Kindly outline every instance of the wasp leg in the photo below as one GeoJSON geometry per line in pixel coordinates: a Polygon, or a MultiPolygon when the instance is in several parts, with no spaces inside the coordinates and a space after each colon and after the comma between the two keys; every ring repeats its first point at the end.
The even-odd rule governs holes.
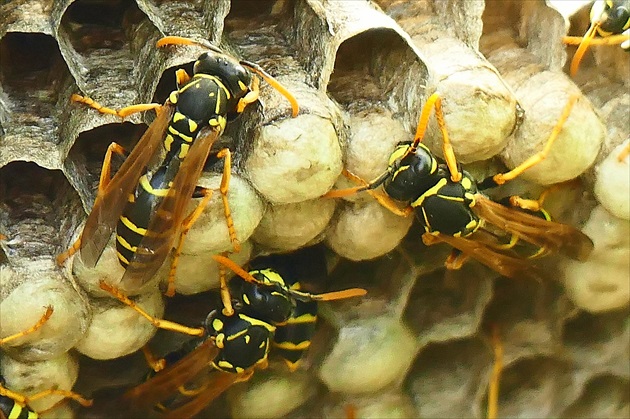
{"type": "Polygon", "coordinates": [[[27,335],[32,333],[36,331],[42,327],[49,319],[52,315],[54,310],[52,306],[48,306],[45,312],[39,320],[34,325],[27,329],[13,335],[8,336],[4,338],[0,338],[0,346],[8,342],[27,335]]]}
{"type": "Polygon", "coordinates": [[[450,254],[447,258],[445,262],[445,267],[450,270],[460,270],[463,265],[469,258],[469,256],[457,249],[453,249],[450,254]]]}
{"type": "MultiPolygon", "coordinates": [[[[231,316],[235,313],[232,305],[231,296],[227,282],[225,268],[227,266],[240,276],[244,278],[248,277],[253,278],[250,274],[246,272],[224,255],[212,255],[213,259],[218,262],[220,281],[220,296],[224,307],[221,313],[227,316],[231,316]]],[[[253,280],[256,284],[259,281],[253,280]]]]}
{"type": "Polygon", "coordinates": [[[209,189],[204,188],[200,191],[203,197],[193,212],[182,222],[182,226],[177,245],[174,252],[169,273],[167,290],[165,293],[166,296],[171,297],[175,295],[175,277],[185,237],[194,223],[199,217],[203,211],[213,194],[213,191],[209,189]]]}
{"type": "Polygon", "coordinates": [[[240,243],[237,237],[227,195],[229,188],[229,184],[231,177],[231,153],[229,149],[226,148],[221,150],[217,153],[217,158],[224,158],[224,165],[222,178],[220,186],[220,190],[224,209],[224,214],[226,221],[231,242],[232,242],[234,252],[240,252],[241,248],[240,243]]]}
{"type": "Polygon", "coordinates": [[[554,142],[561,131],[564,124],[568,118],[574,105],[578,98],[578,95],[572,95],[565,106],[559,119],[552,131],[543,150],[532,156],[516,167],[509,172],[497,174],[481,182],[481,188],[484,189],[503,184],[514,179],[530,168],[544,160],[547,156],[554,142]]]}
{"type": "Polygon", "coordinates": [[[620,153],[617,158],[619,162],[623,162],[630,154],[630,143],[628,143],[622,150],[620,153]]]}
{"type": "Polygon", "coordinates": [[[82,103],[95,109],[101,113],[106,114],[116,115],[122,118],[124,118],[135,113],[153,109],[156,109],[156,112],[159,112],[162,105],[157,103],[145,104],[139,104],[128,106],[118,110],[106,107],[86,96],[82,96],[74,93],[71,97],[71,101],[82,103]]]}
{"type": "MultiPolygon", "coordinates": [[[[101,170],[99,181],[97,196],[103,194],[111,179],[111,159],[113,154],[115,153],[124,157],[128,156],[129,153],[121,146],[114,142],[112,142],[108,147],[106,151],[101,170]]],[[[56,261],[58,265],[62,265],[66,260],[80,249],[81,243],[81,235],[74,243],[73,243],[69,249],[57,256],[56,261]]]]}
{"type": "Polygon", "coordinates": [[[493,368],[488,387],[488,396],[487,419],[496,419],[498,412],[498,402],[500,378],[503,367],[503,348],[500,339],[498,327],[495,325],[492,329],[492,342],[494,357],[494,361],[493,368]]]}
{"type": "MultiPolygon", "coordinates": [[[[56,395],[64,397],[64,399],[71,399],[75,401],[85,407],[88,407],[92,405],[92,400],[86,399],[77,393],[67,390],[61,390],[53,388],[43,391],[32,396],[25,397],[25,403],[28,404],[35,400],[52,395],[56,395]]],[[[52,407],[46,410],[47,411],[57,407],[59,402],[52,407]]],[[[44,412],[40,412],[40,414],[44,412]]]]}
{"type": "Polygon", "coordinates": [[[439,97],[435,102],[435,112],[438,126],[442,134],[443,144],[443,154],[451,176],[451,180],[454,182],[459,182],[462,178],[462,173],[459,171],[457,162],[450,138],[447,131],[441,104],[441,100],[439,97]]]}
{"type": "Polygon", "coordinates": [[[236,113],[242,113],[247,106],[252,103],[258,100],[259,94],[259,79],[253,75],[252,80],[252,85],[249,92],[242,98],[238,102],[236,108],[236,113]]]}
{"type": "Polygon", "coordinates": [[[334,198],[352,195],[359,192],[366,191],[384,207],[399,216],[406,217],[413,213],[413,207],[408,206],[403,209],[400,208],[397,203],[386,194],[377,192],[374,189],[381,185],[390,175],[390,171],[388,170],[369,183],[356,175],[345,169],[341,172],[348,178],[354,182],[360,184],[360,186],[344,189],[334,190],[330,191],[321,197],[328,198],[334,198]]]}
{"type": "MultiPolygon", "coordinates": [[[[588,45],[606,46],[622,44],[630,39],[629,35],[620,34],[599,38],[595,38],[590,41],[588,45]]],[[[566,36],[562,38],[565,45],[579,45],[582,41],[584,37],[572,36],[566,36]]]]}
{"type": "Polygon", "coordinates": [[[599,26],[599,22],[592,22],[590,26],[579,45],[575,53],[571,62],[570,69],[570,76],[574,77],[579,69],[579,65],[588,47],[596,33],[599,26]]]}
{"type": "Polygon", "coordinates": [[[99,283],[100,288],[109,293],[120,301],[133,309],[150,322],[157,328],[173,331],[193,336],[205,336],[205,328],[192,328],[170,321],[153,317],[141,308],[134,302],[128,298],[125,294],[115,287],[102,280],[99,283]]]}
{"type": "Polygon", "coordinates": [[[147,363],[156,373],[162,370],[166,367],[166,362],[164,358],[157,359],[150,350],[146,344],[141,349],[147,363]]]}
{"type": "Polygon", "coordinates": [[[181,87],[189,82],[191,78],[189,74],[183,69],[178,69],[176,72],[176,81],[178,88],[182,88],[181,87]]]}

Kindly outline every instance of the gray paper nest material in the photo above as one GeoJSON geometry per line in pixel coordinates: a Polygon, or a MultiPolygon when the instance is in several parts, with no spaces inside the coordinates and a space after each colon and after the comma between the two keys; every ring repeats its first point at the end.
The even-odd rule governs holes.
{"type": "MultiPolygon", "coordinates": [[[[447,122],[464,164],[499,154],[519,126],[520,81],[547,71],[559,74],[567,57],[559,38],[567,32],[565,20],[543,2],[438,0],[411,1],[251,0],[162,1],[142,0],[25,0],[0,3],[0,232],[9,238],[1,243],[0,280],[3,316],[8,324],[26,308],[37,311],[49,294],[68,322],[64,336],[47,336],[40,346],[15,347],[0,356],[32,360],[59,351],[90,346],[79,342],[90,322],[108,308],[74,282],[68,268],[58,271],[52,258],[70,244],[92,202],[104,151],[112,140],[131,148],[153,116],[133,116],[125,123],[68,101],[71,94],[80,92],[111,108],[164,99],[175,86],[172,68],[191,64],[202,50],[194,47],[170,47],[160,51],[153,45],[164,34],[208,39],[243,58],[260,63],[300,99],[302,121],[316,121],[302,132],[327,133],[328,144],[314,136],[311,150],[324,149],[322,157],[311,151],[272,165],[265,158],[285,150],[267,148],[269,127],[284,130],[290,111],[286,100],[263,82],[260,102],[229,126],[220,144],[234,151],[234,171],[252,185],[257,210],[271,208],[252,237],[256,251],[286,250],[324,240],[331,230],[317,224],[317,233],[302,212],[311,211],[337,222],[342,211],[359,211],[361,203],[327,203],[324,211],[311,191],[332,186],[342,166],[377,173],[386,165],[382,142],[412,138],[423,101],[436,90],[444,96],[447,122]],[[364,132],[376,118],[387,121],[387,138],[352,144],[353,133],[364,132]],[[38,294],[36,299],[10,298],[12,292],[27,283],[38,294]],[[284,179],[270,180],[278,169],[287,169],[284,179]],[[312,180],[327,170],[332,173],[318,184],[312,180]],[[287,220],[305,224],[289,230],[287,220]]],[[[557,283],[521,283],[503,278],[472,262],[457,273],[442,269],[447,247],[422,247],[418,227],[414,226],[395,251],[369,262],[341,263],[332,280],[340,284],[353,281],[370,289],[366,299],[322,308],[324,318],[307,361],[314,367],[291,376],[273,368],[229,396],[227,403],[201,414],[247,417],[264,410],[263,416],[312,417],[342,417],[344,405],[355,404],[359,416],[410,417],[485,416],[486,387],[493,360],[487,332],[489,324],[500,324],[506,362],[499,413],[508,416],[629,416],[628,310],[596,315],[577,310],[557,283]],[[250,404],[253,395],[267,399],[250,404]],[[338,391],[331,394],[321,382],[338,391]]],[[[628,96],[618,52],[597,51],[576,82],[592,101],[609,132],[603,147],[606,153],[626,138],[628,96]]],[[[142,361],[113,361],[107,369],[83,359],[77,391],[88,393],[97,388],[136,381],[142,361]]],[[[169,304],[166,314],[186,323],[194,299],[169,304]]],[[[581,198],[558,205],[582,221],[592,205],[581,198]]],[[[384,239],[389,232],[360,219],[361,232],[384,239]]],[[[432,121],[426,143],[440,152],[432,121]]],[[[166,348],[174,338],[158,332],[155,344],[166,348]]],[[[404,237],[410,223],[398,227],[392,248],[404,237]]],[[[476,170],[484,173],[487,165],[477,163],[476,170]]],[[[74,364],[66,369],[76,375],[74,364]]]]}

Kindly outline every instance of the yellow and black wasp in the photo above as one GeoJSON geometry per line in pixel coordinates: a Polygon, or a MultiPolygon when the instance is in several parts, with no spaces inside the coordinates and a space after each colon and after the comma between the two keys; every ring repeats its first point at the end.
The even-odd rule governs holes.
{"type": "Polygon", "coordinates": [[[590,25],[587,31],[583,37],[564,37],[564,43],[571,45],[578,45],[570,66],[570,74],[572,77],[576,75],[581,61],[588,48],[589,45],[613,45],[620,44],[624,50],[630,51],[630,0],[596,0],[593,4],[590,13],[590,25]],[[599,35],[601,39],[594,39],[595,35],[599,35]]]}
{"type": "Polygon", "coordinates": [[[368,191],[385,207],[402,216],[408,216],[413,212],[424,229],[423,240],[427,245],[443,241],[457,249],[447,261],[447,266],[456,269],[469,255],[505,276],[512,277],[527,276],[532,273],[530,260],[514,251],[514,246],[521,240],[541,249],[536,255],[560,250],[572,258],[583,260],[590,254],[594,244],[588,237],[573,227],[551,221],[540,210],[540,202],[511,196],[508,205],[495,202],[480,192],[501,185],[513,179],[545,158],[577,99],[573,97],[569,100],[544,149],[507,173],[497,174],[479,182],[464,170],[460,171],[448,135],[443,117],[441,99],[434,93],[427,101],[421,114],[414,141],[399,144],[390,157],[387,170],[372,182],[368,183],[349,172],[343,172],[361,186],[331,191],[325,197],[338,197],[350,195],[362,191],[368,191]],[[443,151],[446,162],[441,164],[422,142],[433,106],[435,108],[437,122],[443,137],[443,151]],[[384,194],[374,190],[383,184],[384,194]],[[396,201],[406,203],[406,208],[401,208],[396,201]],[[510,239],[505,242],[506,233],[510,239]]]}
{"type": "MultiPolygon", "coordinates": [[[[91,405],[91,401],[85,399],[79,395],[71,391],[56,389],[49,389],[30,396],[26,396],[20,393],[11,390],[5,387],[6,383],[4,377],[0,374],[0,419],[37,419],[42,412],[36,412],[29,407],[29,403],[52,395],[61,396],[65,399],[72,399],[86,407],[91,405]]],[[[42,316],[34,325],[27,329],[9,336],[0,339],[0,346],[9,342],[33,333],[40,329],[48,320],[52,316],[54,309],[49,305],[42,316]]],[[[46,410],[51,410],[59,404],[56,404],[46,410]]]]}
{"type": "MultiPolygon", "coordinates": [[[[177,89],[170,94],[164,105],[154,104],[138,104],[118,110],[106,108],[86,97],[73,95],[72,100],[89,105],[100,112],[124,117],[140,111],[155,109],[158,115],[128,156],[118,144],[112,143],[107,150],[102,169],[96,198],[81,235],[71,248],[56,259],[61,264],[77,250],[86,268],[95,267],[115,228],[118,259],[126,272],[121,280],[131,288],[137,288],[153,277],[170,252],[178,232],[180,240],[176,243],[166,295],[172,296],[175,291],[174,276],[184,237],[211,197],[213,190],[195,187],[213,145],[224,130],[227,122],[240,114],[250,104],[259,99],[259,75],[286,97],[291,104],[293,117],[299,112],[298,104],[290,93],[256,64],[229,56],[210,43],[177,37],[165,37],[158,41],[157,46],[178,45],[199,45],[208,49],[195,63],[192,77],[183,70],[177,70],[177,89]],[[112,153],[126,155],[126,159],[114,176],[110,177],[112,153]],[[186,217],[185,210],[192,195],[203,198],[193,212],[186,217]]],[[[220,186],[230,238],[236,252],[240,248],[233,225],[227,199],[231,161],[230,151],[226,148],[218,152],[217,157],[224,159],[223,179],[220,186]]]]}
{"type": "Polygon", "coordinates": [[[233,384],[248,379],[256,368],[267,367],[269,349],[278,325],[284,324],[291,315],[295,306],[295,300],[322,301],[365,295],[364,289],[351,289],[323,294],[310,294],[288,287],[280,275],[270,269],[247,272],[224,256],[213,256],[216,261],[232,270],[245,281],[237,285],[228,286],[222,272],[221,289],[222,309],[213,310],[207,317],[202,327],[189,327],[169,321],[152,317],[119,290],[101,281],[101,287],[125,304],[131,307],[152,323],[155,327],[194,336],[182,350],[168,355],[162,360],[155,360],[146,348],[145,355],[149,363],[157,373],[146,381],[125,393],[121,400],[135,412],[151,412],[160,417],[171,418],[192,417],[233,384]],[[164,366],[173,360],[177,361],[171,365],[164,366]],[[156,406],[163,410],[155,413],[156,406]],[[230,290],[235,292],[233,301],[230,290]],[[194,389],[186,388],[192,384],[194,389]]]}

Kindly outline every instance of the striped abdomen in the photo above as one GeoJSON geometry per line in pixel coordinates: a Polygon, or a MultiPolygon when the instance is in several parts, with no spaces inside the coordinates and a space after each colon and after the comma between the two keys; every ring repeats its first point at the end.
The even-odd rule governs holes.
{"type": "Polygon", "coordinates": [[[283,324],[277,326],[272,345],[276,354],[283,358],[284,361],[292,372],[297,368],[305,352],[310,346],[312,337],[315,331],[317,319],[317,302],[313,301],[308,302],[300,301],[296,301],[296,306],[290,318],[283,324]]]}

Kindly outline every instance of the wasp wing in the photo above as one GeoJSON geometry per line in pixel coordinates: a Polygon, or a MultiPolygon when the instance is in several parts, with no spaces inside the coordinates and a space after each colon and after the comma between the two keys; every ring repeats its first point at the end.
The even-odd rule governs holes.
{"type": "Polygon", "coordinates": [[[516,279],[521,278],[531,278],[537,280],[541,279],[536,269],[528,260],[503,253],[487,244],[483,242],[474,239],[474,235],[469,238],[459,237],[443,234],[438,234],[438,239],[445,242],[481,263],[485,265],[504,276],[516,279]]]}
{"type": "Polygon", "coordinates": [[[219,351],[212,340],[208,339],[182,359],[161,371],[151,378],[143,383],[127,391],[122,397],[123,401],[134,411],[148,411],[153,409],[155,405],[167,399],[177,392],[179,387],[183,385],[190,380],[209,367],[211,361],[215,358],[219,351]]]}
{"type": "Polygon", "coordinates": [[[155,154],[159,152],[165,131],[173,114],[174,106],[167,102],[161,109],[156,118],[147,129],[115,175],[104,189],[100,190],[96,197],[93,207],[88,217],[81,236],[80,256],[85,266],[92,269],[96,264],[109,240],[124,209],[130,194],[137,185],[138,180],[155,154]]]}
{"type": "Polygon", "coordinates": [[[206,128],[195,140],[179,169],[167,194],[157,208],[148,226],[147,233],[142,239],[123,276],[122,281],[136,286],[140,286],[153,277],[169,254],[178,230],[186,215],[185,211],[190,200],[209,154],[212,146],[222,131],[218,128],[206,128]]]}
{"type": "Polygon", "coordinates": [[[543,219],[514,208],[508,207],[493,201],[480,194],[476,194],[476,204],[472,208],[476,215],[499,228],[515,235],[519,238],[549,251],[559,251],[576,260],[586,260],[593,249],[593,242],[588,236],[571,226],[543,219]]]}
{"type": "Polygon", "coordinates": [[[213,373],[214,377],[206,382],[206,388],[199,394],[190,401],[172,410],[168,411],[161,417],[167,419],[192,418],[207,406],[235,383],[241,381],[241,374],[216,371],[213,373]]]}

